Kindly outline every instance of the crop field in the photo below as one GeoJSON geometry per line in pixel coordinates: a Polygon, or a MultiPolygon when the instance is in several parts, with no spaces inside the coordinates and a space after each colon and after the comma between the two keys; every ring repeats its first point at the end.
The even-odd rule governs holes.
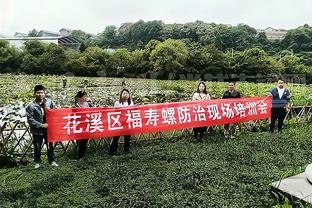
{"type": "MultiPolygon", "coordinates": [[[[107,146],[99,148],[91,145],[85,158],[78,161],[74,159],[74,147],[64,155],[57,151],[57,159],[60,166],[55,168],[48,166],[45,154],[43,154],[43,166],[38,170],[34,170],[33,163],[11,167],[0,168],[0,207],[291,207],[273,197],[270,184],[283,178],[303,172],[306,165],[312,162],[312,143],[310,133],[312,129],[311,123],[301,124],[289,123],[282,134],[270,134],[266,132],[240,132],[235,139],[226,139],[220,134],[206,133],[203,143],[196,143],[192,137],[185,136],[181,138],[172,140],[167,138],[132,143],[128,154],[123,154],[120,148],[118,156],[108,156],[107,146]]],[[[67,77],[67,86],[63,89],[62,76],[12,75],[0,75],[1,98],[0,102],[2,119],[9,111],[20,112],[33,98],[33,88],[35,84],[41,84],[47,87],[47,95],[53,99],[59,107],[73,107],[74,97],[78,90],[86,90],[90,98],[96,106],[112,106],[114,102],[118,100],[122,79],[101,77],[95,78],[73,77],[67,77]]],[[[190,100],[197,86],[198,81],[192,80],[168,80],[126,79],[126,86],[130,91],[135,104],[144,104],[190,100]]],[[[287,84],[292,94],[292,103],[297,106],[312,104],[312,86],[287,84]]],[[[275,87],[276,83],[245,83],[237,82],[237,89],[245,96],[254,96],[267,95],[271,88],[275,87]]],[[[213,99],[220,98],[227,87],[227,83],[215,82],[207,82],[208,91],[213,99]]],[[[299,202],[296,207],[304,207],[299,202]]]]}

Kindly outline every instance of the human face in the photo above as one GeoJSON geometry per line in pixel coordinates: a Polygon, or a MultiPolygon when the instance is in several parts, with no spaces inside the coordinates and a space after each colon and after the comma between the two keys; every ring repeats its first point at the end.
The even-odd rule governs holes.
{"type": "Polygon", "coordinates": [[[124,101],[128,100],[130,96],[128,92],[127,91],[123,91],[122,94],[122,96],[121,96],[124,101]]]}
{"type": "Polygon", "coordinates": [[[45,98],[45,94],[44,90],[38,90],[35,92],[35,96],[37,101],[41,101],[45,98]]]}
{"type": "Polygon", "coordinates": [[[79,102],[83,103],[87,101],[87,95],[82,96],[84,97],[79,98],[79,102]]]}
{"type": "Polygon", "coordinates": [[[202,93],[203,93],[205,89],[205,85],[201,83],[198,87],[198,88],[201,94],[202,93]]]}
{"type": "Polygon", "coordinates": [[[283,82],[285,81],[279,80],[278,81],[278,88],[282,89],[283,88],[285,83],[283,82]]]}
{"type": "Polygon", "coordinates": [[[228,90],[231,91],[235,90],[235,84],[233,83],[229,83],[228,86],[228,90]]]}

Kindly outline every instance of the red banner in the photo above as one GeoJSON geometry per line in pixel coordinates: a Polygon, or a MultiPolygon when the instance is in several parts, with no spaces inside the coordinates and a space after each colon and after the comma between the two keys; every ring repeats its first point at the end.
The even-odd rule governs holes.
{"type": "Polygon", "coordinates": [[[230,123],[244,122],[252,120],[266,119],[271,116],[271,107],[272,105],[271,96],[265,97],[242,98],[234,99],[221,99],[181,102],[156,104],[125,107],[78,108],[51,109],[47,110],[48,136],[48,140],[52,142],[90,138],[98,138],[122,135],[128,135],[153,132],[172,130],[205,126],[218,125],[230,123]]]}

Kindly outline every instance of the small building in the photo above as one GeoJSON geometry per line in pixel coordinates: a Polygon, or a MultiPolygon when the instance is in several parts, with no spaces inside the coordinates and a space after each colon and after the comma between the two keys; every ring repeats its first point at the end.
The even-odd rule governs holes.
{"type": "Polygon", "coordinates": [[[63,28],[59,31],[61,36],[65,37],[66,36],[70,36],[72,32],[72,30],[67,28],[63,28]]]}
{"type": "Polygon", "coordinates": [[[19,32],[16,32],[14,35],[14,37],[28,37],[28,34],[19,32]]]}
{"type": "Polygon", "coordinates": [[[57,37],[61,36],[61,34],[57,32],[50,31],[44,30],[40,30],[39,32],[42,38],[43,37],[57,37]]]}
{"type": "Polygon", "coordinates": [[[257,31],[259,32],[263,32],[265,33],[267,38],[270,40],[280,40],[284,39],[287,33],[287,30],[283,29],[275,29],[271,27],[268,27],[268,28],[260,30],[257,31]]]}
{"type": "Polygon", "coordinates": [[[37,40],[47,44],[52,43],[59,45],[61,45],[67,48],[69,48],[75,50],[79,50],[81,43],[74,38],[70,37],[54,36],[56,37],[0,37],[0,40],[5,40],[9,42],[9,44],[14,46],[17,48],[21,49],[24,45],[25,42],[31,40],[37,40]]]}

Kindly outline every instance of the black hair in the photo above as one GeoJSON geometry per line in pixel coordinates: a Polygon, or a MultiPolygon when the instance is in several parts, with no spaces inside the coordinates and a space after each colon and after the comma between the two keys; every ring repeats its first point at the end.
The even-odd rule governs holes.
{"type": "Polygon", "coordinates": [[[81,98],[86,95],[88,94],[84,91],[78,91],[75,97],[80,98],[81,98]]]}
{"type": "Polygon", "coordinates": [[[42,85],[36,85],[34,88],[34,93],[35,95],[37,91],[41,91],[41,90],[45,91],[45,87],[42,85]]]}
{"type": "Polygon", "coordinates": [[[201,81],[202,82],[199,82],[197,89],[197,91],[195,92],[200,93],[199,87],[202,83],[204,86],[204,93],[207,94],[208,94],[207,91],[205,82],[201,81]]]}
{"type": "Polygon", "coordinates": [[[120,94],[119,103],[123,103],[122,97],[122,93],[125,91],[128,92],[129,96],[128,100],[127,101],[129,106],[131,103],[131,98],[129,90],[125,89],[123,89],[120,94]]]}
{"type": "Polygon", "coordinates": [[[284,77],[280,76],[279,76],[277,80],[278,82],[280,80],[284,82],[285,84],[285,80],[284,77]]]}

